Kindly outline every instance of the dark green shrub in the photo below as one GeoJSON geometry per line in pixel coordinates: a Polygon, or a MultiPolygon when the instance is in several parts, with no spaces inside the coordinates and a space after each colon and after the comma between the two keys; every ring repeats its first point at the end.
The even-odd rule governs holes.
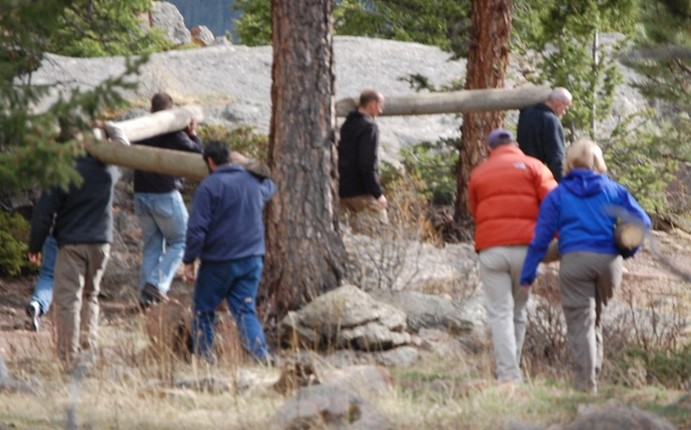
{"type": "Polygon", "coordinates": [[[419,192],[432,204],[443,205],[452,204],[456,197],[457,180],[455,172],[458,161],[457,139],[444,138],[434,142],[423,142],[402,150],[403,164],[406,170],[410,175],[420,179],[422,186],[419,192]]]}
{"type": "Polygon", "coordinates": [[[683,349],[677,351],[667,350],[651,350],[646,352],[645,350],[636,348],[630,349],[625,354],[624,362],[639,360],[643,362],[646,370],[648,383],[656,383],[666,387],[675,388],[683,388],[687,384],[691,377],[691,344],[687,344],[683,349]]]}
{"type": "Polygon", "coordinates": [[[10,213],[0,212],[0,275],[7,276],[14,276],[18,275],[24,270],[30,268],[27,256],[28,249],[26,244],[29,230],[28,223],[19,215],[15,213],[10,213]]]}
{"type": "Polygon", "coordinates": [[[249,158],[264,162],[268,161],[268,136],[256,133],[254,128],[250,126],[242,126],[230,131],[222,126],[199,125],[199,136],[204,141],[217,140],[229,144],[233,151],[237,151],[249,158]]]}

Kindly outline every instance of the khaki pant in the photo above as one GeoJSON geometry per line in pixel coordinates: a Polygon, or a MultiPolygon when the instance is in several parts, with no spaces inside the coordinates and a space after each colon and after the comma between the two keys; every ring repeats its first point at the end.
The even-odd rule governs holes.
{"type": "Polygon", "coordinates": [[[60,248],[56,259],[54,285],[54,300],[57,313],[57,332],[58,354],[62,362],[70,366],[81,349],[95,348],[99,313],[98,297],[101,281],[110,253],[110,244],[105,244],[77,244],[65,245],[60,248]]]}
{"type": "Polygon", "coordinates": [[[623,272],[621,256],[586,252],[575,252],[562,255],[560,265],[560,281],[561,301],[567,325],[567,340],[571,351],[574,374],[574,387],[579,390],[593,393],[597,391],[597,381],[603,362],[602,328],[600,322],[601,306],[606,304],[608,299],[612,297],[613,292],[621,283],[623,272]]]}
{"type": "Polygon", "coordinates": [[[520,286],[520,274],[527,251],[527,246],[500,246],[486,249],[479,252],[480,271],[484,294],[484,301],[487,317],[487,322],[491,331],[496,370],[498,380],[504,382],[509,381],[518,382],[522,380],[520,368],[520,361],[526,326],[526,307],[529,296],[528,291],[520,286]]]}
{"type": "Polygon", "coordinates": [[[372,235],[379,233],[382,227],[389,225],[387,211],[370,195],[353,196],[340,199],[340,207],[342,215],[342,219],[350,226],[354,233],[358,233],[372,235]]]}

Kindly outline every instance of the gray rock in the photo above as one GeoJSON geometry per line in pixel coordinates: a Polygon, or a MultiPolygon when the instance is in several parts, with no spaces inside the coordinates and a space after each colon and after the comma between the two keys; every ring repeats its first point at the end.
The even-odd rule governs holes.
{"type": "Polygon", "coordinates": [[[665,419],[652,413],[630,406],[618,406],[612,407],[605,405],[604,407],[596,408],[592,410],[583,411],[577,419],[569,425],[565,426],[563,430],[675,430],[675,427],[665,419]]]}
{"type": "Polygon", "coordinates": [[[374,298],[399,308],[407,315],[407,324],[410,331],[417,332],[423,328],[434,328],[448,330],[457,333],[471,331],[474,323],[464,318],[464,312],[461,306],[455,303],[448,298],[414,291],[397,291],[379,290],[371,293],[374,298]]]}
{"type": "Polygon", "coordinates": [[[372,365],[354,365],[324,373],[324,384],[341,387],[351,392],[367,398],[375,398],[385,395],[391,391],[393,387],[393,379],[390,373],[385,367],[372,365]]]}
{"type": "Polygon", "coordinates": [[[409,343],[411,337],[405,332],[406,316],[399,309],[372,299],[369,295],[352,285],[345,285],[318,297],[298,311],[289,313],[280,323],[281,338],[288,343],[292,343],[296,337],[300,344],[310,347],[323,346],[341,348],[353,346],[361,349],[376,351],[409,343]]]}
{"type": "MultiPolygon", "coordinates": [[[[268,134],[270,119],[272,50],[270,46],[251,47],[232,45],[223,37],[222,43],[202,49],[192,49],[154,54],[137,79],[140,85],[135,91],[123,94],[135,104],[147,102],[154,92],[164,90],[172,94],[176,100],[202,103],[209,123],[221,123],[229,128],[247,125],[255,127],[258,132],[268,134]],[[233,103],[233,119],[226,119],[218,115],[230,99],[233,103]]],[[[435,47],[412,43],[348,36],[335,36],[334,40],[335,96],[337,100],[348,97],[357,97],[363,88],[376,87],[386,96],[408,96],[416,93],[401,78],[414,74],[426,76],[432,85],[440,86],[465,77],[465,60],[450,61],[448,54],[435,47]]],[[[32,77],[33,84],[50,86],[52,94],[35,108],[42,111],[62,93],[73,88],[90,89],[107,78],[118,75],[124,71],[124,59],[120,57],[79,59],[48,55],[41,67],[32,77]]],[[[455,114],[378,118],[381,134],[381,158],[396,165],[400,163],[400,149],[416,143],[459,136],[461,121],[455,114]]],[[[622,67],[627,84],[618,86],[615,101],[615,115],[601,120],[609,125],[597,128],[605,131],[620,119],[616,116],[639,110],[647,105],[644,98],[629,84],[638,79],[636,74],[622,67]]],[[[188,43],[192,38],[171,4],[160,1],[154,9],[169,10],[168,27],[176,43],[188,43]]],[[[522,59],[512,56],[506,87],[513,87],[526,82],[520,69],[522,59]]],[[[507,111],[506,127],[512,128],[516,125],[518,110],[507,111]]],[[[337,127],[344,119],[338,118],[337,127]]]]}
{"type": "Polygon", "coordinates": [[[177,45],[182,45],[191,42],[192,38],[190,32],[185,26],[184,19],[175,5],[164,1],[155,1],[152,6],[151,15],[151,20],[152,26],[164,29],[166,34],[170,41],[177,45]]]}
{"type": "Polygon", "coordinates": [[[215,38],[213,34],[208,27],[201,25],[193,27],[190,31],[191,37],[193,42],[201,46],[209,46],[215,43],[215,38]]]}
{"type": "Polygon", "coordinates": [[[330,385],[317,385],[303,388],[293,397],[280,407],[270,420],[272,429],[305,429],[328,428],[348,430],[377,430],[390,428],[390,424],[387,419],[376,410],[371,404],[356,396],[338,387],[330,385]]]}
{"type": "Polygon", "coordinates": [[[404,367],[412,365],[420,360],[420,354],[416,347],[409,346],[404,346],[386,351],[377,352],[373,354],[376,362],[384,366],[395,366],[404,367]]]}

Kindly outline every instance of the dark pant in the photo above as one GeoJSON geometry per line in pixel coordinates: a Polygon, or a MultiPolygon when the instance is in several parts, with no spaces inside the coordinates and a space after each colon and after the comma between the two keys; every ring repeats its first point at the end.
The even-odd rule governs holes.
{"type": "Polygon", "coordinates": [[[236,321],[244,347],[249,351],[256,360],[265,359],[268,353],[264,332],[256,314],[256,297],[263,266],[262,257],[249,257],[225,262],[214,262],[202,261],[198,274],[194,295],[195,318],[193,324],[193,345],[195,353],[207,357],[212,355],[214,339],[215,309],[225,299],[236,321]]]}

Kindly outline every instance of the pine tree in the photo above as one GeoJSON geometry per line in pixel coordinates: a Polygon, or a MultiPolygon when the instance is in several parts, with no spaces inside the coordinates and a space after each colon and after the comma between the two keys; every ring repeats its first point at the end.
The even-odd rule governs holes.
{"type": "MultiPolygon", "coordinates": [[[[333,14],[335,34],[372,37],[415,42],[438,46],[445,50],[453,52],[456,57],[464,56],[467,52],[467,40],[470,29],[470,2],[460,2],[456,0],[341,0],[336,2],[333,14]]],[[[271,15],[270,0],[235,0],[233,9],[244,12],[236,24],[236,31],[242,43],[249,45],[269,44],[271,40],[271,15]]]]}
{"type": "Polygon", "coordinates": [[[567,1],[545,0],[522,0],[514,3],[514,25],[517,37],[514,43],[517,52],[524,54],[534,52],[536,74],[528,78],[537,83],[549,82],[554,86],[564,86],[573,94],[574,102],[566,116],[562,119],[569,140],[573,140],[584,130],[594,139],[596,133],[595,120],[609,114],[613,103],[614,90],[622,81],[622,77],[614,61],[621,45],[616,44],[605,50],[597,43],[600,33],[617,31],[626,34],[631,34],[638,16],[637,0],[571,0],[567,1]]]}
{"type": "Polygon", "coordinates": [[[125,76],[134,72],[145,60],[145,56],[127,64],[125,75],[106,80],[102,84],[90,91],[74,91],[60,95],[47,110],[38,112],[36,108],[45,97],[54,96],[52,87],[32,83],[32,74],[40,65],[49,51],[61,40],[66,47],[70,42],[65,37],[65,20],[76,7],[85,7],[93,2],[64,0],[36,0],[28,2],[18,2],[10,0],[0,0],[0,180],[3,194],[38,184],[44,186],[59,184],[63,186],[82,180],[73,168],[74,158],[83,153],[80,142],[74,139],[74,134],[59,136],[59,122],[64,129],[87,131],[95,118],[107,107],[112,107],[123,101],[117,90],[133,86],[125,81],[125,76]]]}

